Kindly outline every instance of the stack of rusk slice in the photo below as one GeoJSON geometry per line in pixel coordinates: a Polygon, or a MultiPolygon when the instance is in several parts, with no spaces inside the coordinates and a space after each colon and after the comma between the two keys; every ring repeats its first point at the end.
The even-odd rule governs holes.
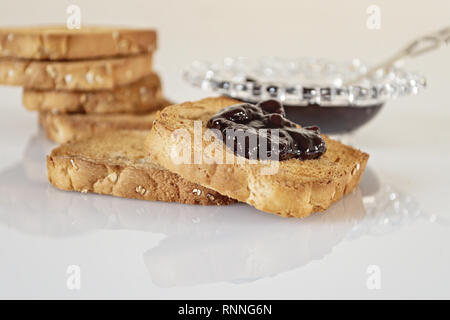
{"type": "Polygon", "coordinates": [[[39,112],[39,120],[49,138],[56,142],[61,143],[91,136],[93,134],[124,129],[149,130],[157,111],[168,104],[162,94],[160,78],[152,69],[152,57],[156,47],[156,31],[146,29],[127,29],[103,27],[87,27],[71,30],[61,26],[39,27],[0,29],[0,84],[24,86],[23,103],[26,109],[39,112]]]}
{"type": "Polygon", "coordinates": [[[355,189],[360,182],[370,155],[322,135],[327,149],[320,158],[307,160],[293,158],[281,161],[252,160],[240,157],[226,146],[221,139],[201,139],[209,129],[207,124],[215,114],[242,102],[225,97],[215,97],[168,106],[158,113],[165,105],[158,76],[152,72],[152,55],[155,49],[156,33],[150,30],[122,30],[110,28],[85,28],[74,31],[61,28],[12,29],[0,31],[0,83],[24,86],[24,103],[27,109],[39,111],[41,123],[52,140],[62,143],[47,156],[47,171],[49,182],[59,189],[104,194],[136,199],[206,205],[228,205],[237,201],[246,203],[260,210],[284,217],[304,218],[314,212],[323,211],[355,189]],[[188,161],[179,161],[178,152],[188,161]],[[203,150],[200,158],[196,150],[203,150]]]}

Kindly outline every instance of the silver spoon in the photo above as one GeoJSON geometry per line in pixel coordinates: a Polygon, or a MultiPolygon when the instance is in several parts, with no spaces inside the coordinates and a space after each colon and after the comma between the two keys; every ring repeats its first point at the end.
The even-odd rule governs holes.
{"type": "Polygon", "coordinates": [[[431,33],[420,37],[411,42],[401,50],[389,58],[377,65],[371,68],[366,72],[351,80],[345,83],[346,86],[355,84],[364,79],[374,75],[377,71],[386,71],[396,63],[401,60],[406,58],[415,57],[450,44],[450,26],[435,32],[431,33]]]}

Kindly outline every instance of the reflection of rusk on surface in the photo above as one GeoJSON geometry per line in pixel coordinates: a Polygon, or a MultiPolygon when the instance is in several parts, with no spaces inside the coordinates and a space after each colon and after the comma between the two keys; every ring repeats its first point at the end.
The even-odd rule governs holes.
{"type": "Polygon", "coordinates": [[[66,237],[76,234],[80,234],[92,229],[97,229],[102,226],[102,222],[98,221],[99,215],[90,211],[92,207],[89,201],[52,193],[47,182],[36,181],[30,180],[27,176],[23,165],[20,163],[0,173],[0,205],[6,205],[14,210],[0,210],[0,221],[25,233],[57,237],[66,237]],[[17,201],[25,194],[29,194],[29,201],[17,201]]]}
{"type": "MultiPolygon", "coordinates": [[[[229,210],[225,210],[220,206],[205,206],[183,205],[171,202],[170,207],[164,203],[156,202],[152,202],[151,205],[143,205],[137,202],[132,203],[120,201],[117,201],[121,199],[112,199],[109,210],[116,215],[115,219],[120,222],[121,228],[150,232],[161,233],[169,237],[174,236],[197,235],[201,237],[207,237],[214,236],[218,228],[224,224],[230,224],[229,217],[231,213],[234,218],[238,219],[243,216],[254,215],[254,212],[244,212],[240,215],[232,214],[229,210]]],[[[247,207],[242,204],[233,204],[233,213],[237,210],[242,212],[243,207],[247,207]]]]}
{"type": "Polygon", "coordinates": [[[144,258],[154,283],[162,287],[182,286],[223,281],[247,281],[270,276],[302,266],[312,260],[320,259],[331,251],[333,247],[341,241],[356,223],[364,217],[364,209],[360,192],[356,190],[341,201],[332,206],[325,214],[318,214],[301,221],[272,220],[268,223],[253,225],[251,221],[255,217],[243,221],[231,232],[222,233],[219,226],[215,236],[205,238],[195,235],[187,235],[183,237],[173,237],[163,240],[159,246],[146,252],[144,258]]]}

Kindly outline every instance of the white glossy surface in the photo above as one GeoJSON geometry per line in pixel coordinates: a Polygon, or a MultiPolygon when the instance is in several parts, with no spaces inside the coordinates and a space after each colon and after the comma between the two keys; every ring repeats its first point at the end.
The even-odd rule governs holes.
{"type": "MultiPolygon", "coordinates": [[[[360,188],[323,214],[317,214],[304,220],[284,219],[261,212],[242,204],[225,207],[202,207],[139,201],[88,194],[84,195],[56,190],[47,183],[45,173],[45,155],[53,146],[37,128],[34,115],[26,114],[17,103],[0,121],[2,148],[6,151],[1,160],[0,185],[0,297],[58,297],[219,298],[247,298],[384,297],[449,297],[449,279],[450,254],[446,244],[450,241],[447,199],[449,188],[443,173],[448,170],[449,153],[444,137],[437,135],[430,140],[442,149],[430,149],[431,155],[416,153],[416,144],[422,145],[424,137],[413,135],[403,138],[401,149],[386,141],[383,146],[370,145],[370,136],[365,137],[359,145],[366,143],[372,157],[360,188]],[[78,292],[66,289],[66,267],[73,264],[80,265],[82,272],[82,288],[78,292]],[[373,291],[366,288],[366,267],[374,264],[380,266],[382,274],[382,289],[373,291]],[[431,168],[425,168],[425,162],[433,160],[431,168]]],[[[18,98],[15,89],[2,89],[3,95],[18,98]]],[[[396,132],[385,128],[382,137],[396,132]]]]}
{"type": "MultiPolygon", "coordinates": [[[[46,182],[45,155],[53,146],[38,130],[36,115],[28,112],[20,105],[20,89],[0,87],[0,297],[51,298],[412,298],[450,298],[450,227],[449,183],[450,161],[450,104],[448,100],[449,67],[448,49],[417,60],[412,66],[428,77],[429,88],[421,95],[392,102],[369,125],[358,132],[353,144],[370,153],[369,167],[360,188],[323,214],[317,214],[304,220],[282,219],[241,204],[228,207],[199,207],[138,201],[95,195],[64,192],[55,189],[46,182]],[[78,264],[81,268],[81,289],[73,291],[66,288],[66,267],[78,264]],[[378,265],[381,271],[381,290],[369,290],[366,285],[368,265],[378,265]]],[[[268,54],[315,55],[341,59],[362,55],[370,61],[383,55],[383,47],[395,49],[399,39],[405,39],[440,26],[449,21],[447,1],[439,2],[440,10],[433,10],[429,3],[401,5],[381,1],[383,27],[378,33],[366,30],[364,17],[366,5],[357,0],[341,9],[341,3],[293,4],[283,13],[289,17],[266,26],[266,19],[273,17],[273,2],[260,6],[260,18],[247,30],[236,29],[240,24],[227,24],[231,15],[237,20],[246,18],[245,10],[238,11],[238,2],[215,3],[213,8],[206,2],[151,1],[146,4],[131,0],[124,4],[78,1],[84,11],[85,21],[98,23],[114,21],[127,24],[154,25],[160,29],[160,47],[155,66],[161,72],[168,97],[179,101],[201,97],[202,93],[185,85],[180,78],[180,70],[195,58],[216,60],[228,55],[259,56],[262,50],[268,54]],[[298,12],[309,12],[301,15],[303,25],[319,27],[314,33],[307,28],[296,28],[298,12]],[[301,42],[287,42],[276,36],[288,29],[286,37],[298,36],[301,42]],[[338,34],[351,34],[359,40],[356,48],[350,36],[337,43],[338,34]],[[328,23],[313,24],[321,16],[335,17],[328,23]],[[202,10],[209,13],[201,18],[192,18],[202,10]],[[273,45],[263,41],[266,36],[274,41],[273,45]],[[207,21],[210,28],[204,28],[202,21],[207,21]],[[180,25],[185,29],[180,38],[180,25]],[[251,46],[248,39],[255,39],[251,46]],[[399,25],[398,18],[405,22],[399,25]]],[[[65,4],[51,5],[49,1],[39,1],[39,8],[27,17],[22,8],[32,3],[18,1],[0,4],[0,20],[5,24],[59,22],[65,19],[65,4]]]]}

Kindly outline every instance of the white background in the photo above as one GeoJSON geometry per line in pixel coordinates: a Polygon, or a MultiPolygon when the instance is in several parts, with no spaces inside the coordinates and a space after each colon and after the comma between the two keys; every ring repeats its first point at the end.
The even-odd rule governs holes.
{"type": "MultiPolygon", "coordinates": [[[[450,47],[407,63],[406,68],[426,74],[429,86],[423,94],[390,102],[377,118],[357,133],[354,144],[371,154],[369,165],[371,175],[364,178],[362,189],[333,208],[325,216],[317,215],[302,221],[281,219],[242,205],[219,209],[149,203],[106,197],[59,192],[45,182],[45,153],[53,146],[39,133],[35,114],[26,112],[20,104],[20,88],[0,88],[0,188],[0,297],[86,298],[101,297],[154,298],[450,298],[449,206],[450,120],[449,86],[450,80],[450,47]],[[371,189],[378,184],[396,191],[400,201],[389,200],[389,193],[378,192],[377,201],[388,201],[387,207],[379,206],[375,218],[367,217],[371,189]],[[82,272],[82,289],[70,292],[66,286],[66,267],[72,264],[80,265],[82,272]],[[366,269],[370,265],[380,266],[382,285],[381,290],[368,290],[366,269]],[[409,214],[389,213],[396,208],[409,214]],[[366,211],[360,209],[362,199],[366,205],[366,211]]],[[[200,98],[206,94],[191,88],[181,80],[180,70],[195,59],[219,60],[226,56],[315,56],[341,60],[358,57],[370,62],[385,57],[414,37],[450,24],[450,1],[444,1],[274,1],[15,1],[0,2],[0,24],[4,26],[30,24],[65,23],[67,6],[74,3],[82,7],[82,24],[110,24],[158,28],[159,45],[154,68],[162,75],[166,96],[177,101],[200,98]],[[381,30],[368,30],[366,9],[371,3],[381,7],[381,30]]]]}

